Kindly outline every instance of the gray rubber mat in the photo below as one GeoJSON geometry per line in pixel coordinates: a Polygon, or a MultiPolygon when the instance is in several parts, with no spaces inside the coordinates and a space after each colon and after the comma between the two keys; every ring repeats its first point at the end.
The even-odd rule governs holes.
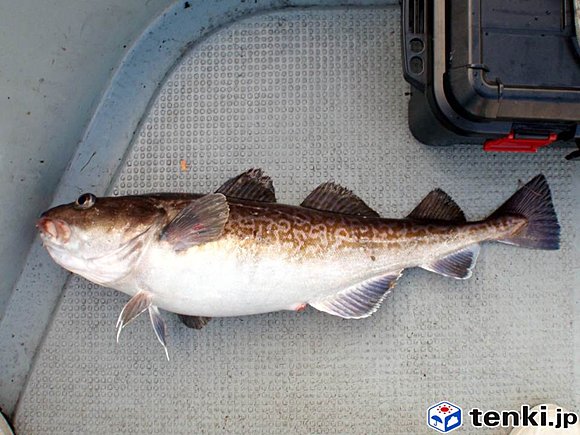
{"type": "Polygon", "coordinates": [[[580,0],[574,0],[575,21],[576,32],[576,36],[578,41],[579,46],[580,44],[580,0]]]}
{"type": "MultiPolygon", "coordinates": [[[[73,276],[69,282],[34,367],[16,415],[16,429],[23,434],[72,433],[355,433],[412,434],[432,432],[425,424],[425,410],[436,401],[449,400],[465,408],[516,409],[523,403],[553,402],[575,409],[573,318],[574,314],[572,170],[563,160],[563,149],[544,149],[537,155],[484,154],[478,147],[429,148],[414,141],[407,128],[408,87],[401,75],[399,8],[328,10],[293,10],[254,17],[221,30],[186,54],[164,83],[143,122],[112,191],[116,195],[158,191],[210,192],[230,177],[250,167],[260,167],[273,177],[279,201],[296,205],[322,181],[333,180],[350,188],[384,216],[403,217],[435,186],[446,190],[472,219],[484,217],[504,201],[522,182],[543,171],[549,179],[563,230],[562,249],[554,252],[532,251],[501,245],[484,245],[472,279],[460,282],[417,270],[408,271],[382,308],[368,320],[342,320],[310,309],[303,313],[283,313],[214,320],[200,332],[183,327],[174,315],[163,313],[168,322],[170,362],[166,358],[144,316],[130,325],[116,345],[114,324],[128,297],[73,276]]],[[[488,433],[507,433],[505,427],[488,433]]]]}

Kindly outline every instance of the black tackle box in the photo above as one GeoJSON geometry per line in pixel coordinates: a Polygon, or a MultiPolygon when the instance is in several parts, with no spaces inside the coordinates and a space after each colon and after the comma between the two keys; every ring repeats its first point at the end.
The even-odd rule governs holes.
{"type": "Polygon", "coordinates": [[[533,151],[557,140],[580,142],[580,48],[576,37],[574,0],[402,0],[402,41],[405,78],[412,86],[409,108],[409,126],[414,136],[423,143],[433,145],[447,145],[457,143],[484,143],[484,149],[491,151],[533,151]]]}

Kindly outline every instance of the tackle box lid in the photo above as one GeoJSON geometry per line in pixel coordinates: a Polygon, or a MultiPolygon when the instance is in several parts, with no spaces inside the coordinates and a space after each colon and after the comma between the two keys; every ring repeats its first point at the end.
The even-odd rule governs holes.
{"type": "MultiPolygon", "coordinates": [[[[438,35],[435,22],[433,39],[444,38],[445,44],[433,44],[444,52],[433,51],[433,59],[445,59],[442,91],[434,94],[439,101],[444,97],[456,113],[475,121],[527,120],[576,122],[580,120],[580,51],[575,25],[577,0],[448,0],[442,1],[434,0],[435,11],[444,4],[444,11],[434,16],[435,21],[444,13],[445,35],[438,35]]],[[[433,67],[437,74],[437,61],[433,67]]]]}

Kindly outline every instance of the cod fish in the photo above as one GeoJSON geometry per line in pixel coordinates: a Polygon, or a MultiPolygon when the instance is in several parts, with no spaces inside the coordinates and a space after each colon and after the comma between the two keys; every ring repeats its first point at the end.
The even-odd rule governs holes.
{"type": "Polygon", "coordinates": [[[523,247],[550,250],[558,249],[560,229],[547,182],[543,175],[536,176],[486,219],[468,223],[459,206],[441,189],[431,191],[405,219],[384,219],[350,191],[332,182],[322,183],[298,206],[277,204],[271,179],[258,169],[252,169],[228,181],[214,193],[204,195],[173,193],[98,198],[89,193],[83,194],[73,203],[58,206],[43,213],[36,224],[43,242],[55,263],[93,282],[125,293],[131,297],[122,310],[117,323],[117,340],[122,329],[142,312],[148,311],[154,330],[166,353],[166,327],[158,308],[179,314],[183,322],[190,327],[200,328],[212,317],[249,315],[284,310],[302,310],[308,305],[326,313],[348,319],[366,318],[378,309],[405,269],[417,267],[451,278],[465,279],[471,276],[482,242],[494,241],[523,247]]]}

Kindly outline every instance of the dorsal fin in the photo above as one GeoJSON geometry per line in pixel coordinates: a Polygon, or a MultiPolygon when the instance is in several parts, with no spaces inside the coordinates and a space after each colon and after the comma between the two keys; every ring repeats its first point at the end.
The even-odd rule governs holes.
{"type": "Polygon", "coordinates": [[[269,176],[265,175],[261,169],[251,169],[243,173],[226,181],[215,193],[221,193],[226,196],[241,199],[263,202],[276,202],[275,193],[272,180],[269,176]]]}
{"type": "Polygon", "coordinates": [[[314,191],[310,193],[306,199],[302,202],[301,206],[314,209],[344,214],[357,215],[367,217],[379,217],[379,214],[366,205],[363,200],[356,196],[349,190],[333,182],[326,182],[317,187],[314,191]]]}
{"type": "Polygon", "coordinates": [[[450,196],[440,189],[435,189],[426,196],[415,208],[408,216],[409,219],[418,220],[429,220],[457,222],[465,222],[466,220],[464,213],[461,209],[450,196]]]}
{"type": "Polygon", "coordinates": [[[382,276],[372,278],[352,286],[334,295],[329,296],[321,300],[310,302],[309,304],[318,310],[340,317],[350,319],[358,319],[367,317],[374,313],[379,307],[402,274],[402,270],[382,276]]]}

